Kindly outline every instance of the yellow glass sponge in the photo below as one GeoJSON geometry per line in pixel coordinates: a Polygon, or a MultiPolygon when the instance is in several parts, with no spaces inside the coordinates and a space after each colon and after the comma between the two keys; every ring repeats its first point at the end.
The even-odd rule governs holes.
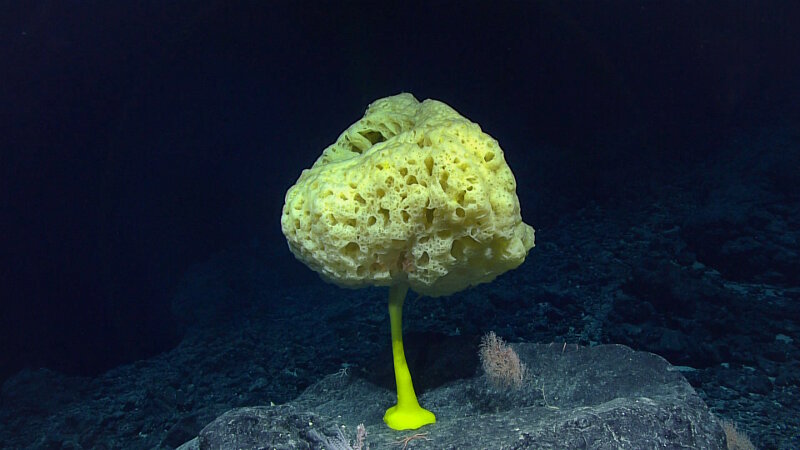
{"type": "Polygon", "coordinates": [[[420,103],[410,94],[405,93],[378,100],[370,104],[363,118],[346,129],[299,178],[287,192],[281,220],[282,230],[294,255],[327,280],[344,287],[409,285],[412,290],[427,296],[447,295],[476,284],[490,281],[500,274],[521,264],[534,244],[534,229],[522,222],[514,177],[496,140],[444,103],[429,99],[420,103]]]}

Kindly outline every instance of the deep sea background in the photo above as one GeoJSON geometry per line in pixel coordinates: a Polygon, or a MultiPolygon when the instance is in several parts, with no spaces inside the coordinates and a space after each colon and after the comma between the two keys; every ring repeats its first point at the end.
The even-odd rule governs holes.
{"type": "Polygon", "coordinates": [[[373,100],[402,92],[444,101],[498,140],[517,179],[523,219],[536,229],[536,246],[521,267],[492,283],[445,298],[406,302],[408,338],[418,332],[465,336],[471,343],[491,329],[513,342],[617,343],[661,355],[675,365],[696,368],[687,378],[715,413],[739,425],[759,448],[800,448],[800,5],[795,2],[559,2],[222,2],[5,2],[0,15],[0,385],[0,448],[171,448],[191,438],[210,418],[235,406],[287,402],[323,375],[386,355],[389,342],[383,290],[348,291],[326,284],[290,254],[278,224],[285,191],[373,100]]]}

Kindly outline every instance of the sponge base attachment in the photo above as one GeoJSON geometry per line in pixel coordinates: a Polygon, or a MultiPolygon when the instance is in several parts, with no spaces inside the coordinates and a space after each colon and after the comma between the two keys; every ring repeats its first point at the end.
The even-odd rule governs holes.
{"type": "Polygon", "coordinates": [[[392,429],[399,430],[417,429],[425,425],[435,423],[435,417],[433,413],[421,407],[417,400],[408,366],[405,358],[402,337],[402,308],[408,289],[408,284],[398,284],[390,286],[389,299],[389,309],[390,317],[394,368],[397,390],[397,404],[387,410],[383,418],[385,423],[392,429]]]}

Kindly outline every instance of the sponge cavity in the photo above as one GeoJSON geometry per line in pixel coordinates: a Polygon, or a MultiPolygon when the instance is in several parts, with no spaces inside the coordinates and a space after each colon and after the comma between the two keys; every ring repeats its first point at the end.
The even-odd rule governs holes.
{"type": "Polygon", "coordinates": [[[478,283],[490,281],[500,274],[521,264],[534,242],[534,230],[522,222],[514,177],[497,142],[474,124],[443,103],[433,100],[419,102],[409,93],[378,100],[370,105],[363,118],[347,129],[316,161],[287,193],[281,223],[290,248],[296,257],[330,281],[342,286],[389,285],[406,281],[414,291],[431,296],[446,295],[478,283]]]}

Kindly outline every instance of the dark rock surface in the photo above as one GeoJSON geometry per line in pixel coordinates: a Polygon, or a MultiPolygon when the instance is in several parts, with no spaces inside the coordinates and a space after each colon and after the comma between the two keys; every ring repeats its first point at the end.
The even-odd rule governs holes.
{"type": "MultiPolygon", "coordinates": [[[[524,265],[490,283],[444,298],[408,298],[404,313],[406,349],[418,393],[443,395],[431,405],[443,421],[462,398],[478,369],[477,347],[481,335],[491,330],[510,342],[542,343],[568,351],[603,344],[616,344],[659,355],[677,367],[714,414],[737,425],[761,449],[800,449],[800,270],[796,270],[800,239],[800,197],[793,164],[800,152],[800,133],[791,129],[775,129],[731,141],[717,159],[675,170],[671,182],[648,188],[632,180],[629,189],[604,203],[588,202],[545,226],[537,225],[537,244],[524,265]],[[447,389],[458,389],[460,394],[444,397],[447,389]]],[[[345,422],[352,439],[353,426],[393,402],[390,342],[385,289],[343,290],[320,282],[283,276],[290,265],[298,274],[308,270],[294,261],[288,251],[253,246],[232,249],[190,269],[176,289],[174,309],[183,319],[184,339],[176,348],[152,358],[116,368],[94,378],[69,377],[46,369],[29,368],[5,381],[0,396],[0,445],[6,448],[173,448],[194,436],[217,417],[234,408],[302,402],[310,385],[318,389],[341,379],[328,376],[348,369],[347,383],[359,383],[360,404],[304,404],[300,412],[322,407],[333,418],[326,431],[345,422]]],[[[515,408],[541,411],[541,395],[515,408]]],[[[490,412],[502,405],[471,405],[490,412]]],[[[371,437],[379,438],[379,427],[370,426],[371,437]]],[[[547,370],[539,361],[530,369],[547,370]]]]}
{"type": "Polygon", "coordinates": [[[354,430],[360,422],[366,426],[371,448],[389,448],[404,437],[424,433],[424,440],[412,441],[408,448],[455,449],[507,448],[512,449],[613,448],[622,449],[669,448],[726,449],[724,434],[715,417],[677,370],[660,357],[616,345],[588,347],[535,344],[515,345],[522,361],[532,368],[522,388],[499,391],[491,387],[484,375],[444,385],[421,396],[421,404],[434,410],[437,415],[437,423],[412,431],[390,431],[382,422],[383,411],[392,404],[392,393],[347,374],[331,375],[308,389],[296,400],[280,406],[239,408],[225,413],[203,429],[197,438],[180,449],[266,448],[275,449],[326,449],[318,436],[335,436],[338,425],[343,430],[354,430]]]}

